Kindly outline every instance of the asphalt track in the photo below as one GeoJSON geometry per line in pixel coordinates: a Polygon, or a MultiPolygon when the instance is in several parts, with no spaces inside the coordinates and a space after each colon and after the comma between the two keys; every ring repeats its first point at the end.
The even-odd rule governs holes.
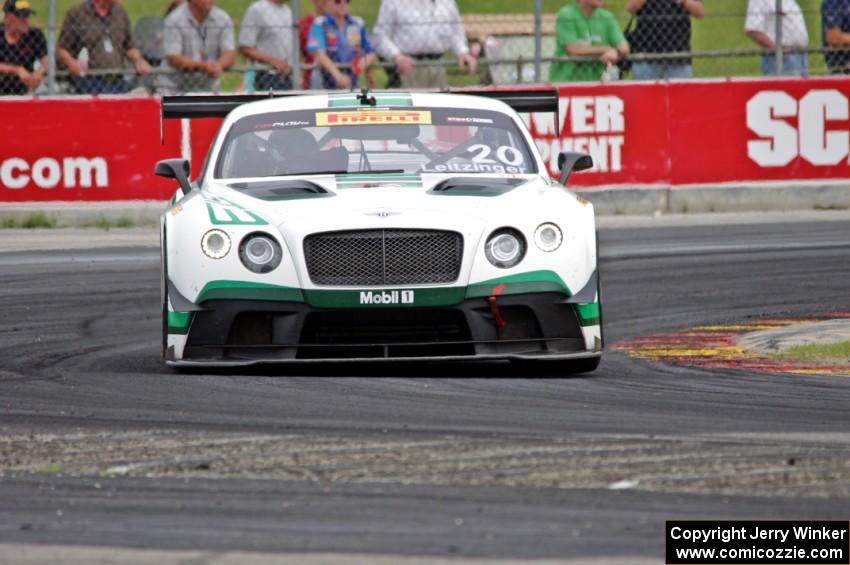
{"type": "MultiPolygon", "coordinates": [[[[361,555],[455,557],[661,559],[665,518],[850,518],[850,379],[721,372],[650,364],[609,351],[593,376],[533,378],[506,364],[406,365],[294,369],[285,373],[175,374],[160,364],[158,250],[148,247],[0,252],[0,542],[169,550],[244,551],[361,555]]],[[[696,325],[850,310],[850,218],[825,221],[602,229],[600,234],[607,343],[696,325]]]]}

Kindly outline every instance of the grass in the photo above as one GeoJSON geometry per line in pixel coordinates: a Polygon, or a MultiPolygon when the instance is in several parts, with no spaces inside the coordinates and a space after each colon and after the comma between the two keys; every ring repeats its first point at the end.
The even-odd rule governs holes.
{"type": "Polygon", "coordinates": [[[40,212],[30,214],[22,223],[21,227],[25,229],[31,229],[52,228],[56,227],[56,220],[40,212]]]}
{"type": "Polygon", "coordinates": [[[0,219],[0,229],[50,229],[62,227],[72,227],[88,229],[100,229],[106,231],[113,229],[144,227],[155,227],[157,223],[148,219],[137,221],[128,217],[121,217],[113,221],[103,216],[93,220],[71,225],[66,224],[60,225],[56,219],[41,212],[35,212],[21,219],[13,217],[7,217],[0,219]]]}
{"type": "Polygon", "coordinates": [[[38,473],[52,475],[57,475],[63,473],[64,469],[62,465],[58,464],[48,464],[43,466],[36,468],[32,470],[34,473],[38,473]]]}
{"type": "Polygon", "coordinates": [[[105,231],[115,228],[129,228],[136,227],[137,224],[132,219],[125,217],[120,218],[114,221],[110,220],[103,216],[101,216],[96,220],[83,223],[78,226],[81,228],[86,228],[101,229],[105,231]]]}
{"type": "MultiPolygon", "coordinates": [[[[756,46],[743,33],[746,5],[745,0],[704,0],[706,8],[706,18],[694,21],[692,46],[695,51],[706,51],[732,49],[751,49],[756,46]]],[[[694,59],[694,75],[698,77],[760,76],[758,56],[700,59],[694,59]]],[[[533,13],[535,1],[529,0],[457,0],[462,14],[494,14],[533,13]]],[[[821,43],[820,20],[820,0],[798,0],[805,17],[810,40],[810,47],[819,47],[821,43]]],[[[162,14],[168,2],[164,0],[122,0],[133,23],[142,16],[162,14]]],[[[358,0],[351,5],[352,13],[363,17],[371,28],[377,17],[380,0],[358,0]]],[[[235,22],[239,22],[252,0],[216,0],[216,5],[228,12],[235,22]]],[[[32,4],[38,13],[32,18],[35,24],[44,28],[46,24],[48,0],[32,0],[32,4]]],[[[625,3],[619,0],[606,0],[605,8],[614,12],[624,28],[629,18],[623,7],[625,3]]],[[[822,55],[810,55],[810,71],[813,75],[826,73],[822,55]]],[[[58,19],[60,23],[66,11],[80,0],[56,0],[58,19]]],[[[563,1],[543,0],[543,13],[555,13],[568,2],[563,1]]],[[[453,85],[470,81],[456,68],[451,74],[453,85]]],[[[225,83],[227,87],[236,87],[239,80],[238,75],[231,75],[225,83]]],[[[300,0],[300,9],[304,14],[312,8],[309,1],[300,0]]],[[[380,76],[379,85],[383,80],[383,72],[380,76]]]]}
{"type": "Polygon", "coordinates": [[[26,216],[22,221],[11,217],[3,218],[0,222],[0,229],[48,229],[57,227],[57,223],[55,219],[46,215],[41,212],[36,212],[26,216]]]}
{"type": "MultiPolygon", "coordinates": [[[[491,14],[514,13],[533,13],[535,4],[534,0],[459,0],[458,3],[461,13],[478,13],[491,14]]],[[[163,15],[169,2],[165,0],[122,0],[122,4],[126,7],[132,22],[145,15],[163,15]]],[[[362,17],[371,26],[376,22],[381,0],[356,0],[351,6],[351,13],[362,17]]],[[[225,10],[238,23],[253,0],[215,0],[215,5],[225,10]]],[[[35,24],[43,27],[46,23],[48,11],[48,0],[31,0],[31,4],[37,13],[32,19],[35,24]]],[[[58,19],[60,23],[66,11],[81,0],[56,0],[58,19]]],[[[564,2],[549,0],[543,0],[543,11],[553,13],[563,6],[564,2]]],[[[300,0],[300,13],[305,14],[312,10],[312,4],[307,0],[300,0]]]]}
{"type": "Polygon", "coordinates": [[[781,353],[776,355],[777,358],[788,361],[796,361],[812,363],[833,363],[850,364],[850,341],[846,341],[830,344],[816,344],[795,346],[788,349],[781,353]]]}

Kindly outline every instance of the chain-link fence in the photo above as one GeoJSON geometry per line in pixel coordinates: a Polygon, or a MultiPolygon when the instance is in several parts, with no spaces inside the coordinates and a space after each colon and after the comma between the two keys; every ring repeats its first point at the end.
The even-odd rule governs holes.
{"type": "Polygon", "coordinates": [[[0,95],[84,93],[98,94],[212,92],[369,87],[409,88],[553,82],[790,75],[819,75],[846,71],[850,55],[842,45],[850,26],[847,1],[811,0],[604,0],[604,12],[594,13],[591,0],[518,0],[484,5],[470,0],[348,0],[276,1],[219,0],[211,12],[202,14],[196,7],[204,2],[179,3],[169,14],[156,13],[150,0],[127,0],[113,5],[114,0],[25,0],[14,3],[22,9],[5,15],[0,54],[0,95]],[[324,5],[325,18],[314,18],[314,4],[324,5]],[[828,7],[840,4],[843,10],[832,14],[828,7]],[[26,14],[29,3],[39,16],[26,14]],[[502,6],[510,12],[492,13],[502,6]]]}

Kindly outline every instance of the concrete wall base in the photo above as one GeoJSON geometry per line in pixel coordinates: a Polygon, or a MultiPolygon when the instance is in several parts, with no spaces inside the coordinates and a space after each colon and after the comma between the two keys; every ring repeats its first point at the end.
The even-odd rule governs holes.
{"type": "Polygon", "coordinates": [[[581,195],[593,203],[599,215],[625,215],[751,212],[780,212],[806,210],[850,209],[850,180],[839,183],[809,184],[782,184],[776,185],[748,184],[716,186],[658,187],[619,187],[582,190],[581,195]]]}

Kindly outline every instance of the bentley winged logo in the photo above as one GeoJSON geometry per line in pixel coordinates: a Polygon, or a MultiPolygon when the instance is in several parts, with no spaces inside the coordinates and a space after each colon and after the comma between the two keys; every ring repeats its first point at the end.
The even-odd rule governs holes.
{"type": "Polygon", "coordinates": [[[400,215],[402,212],[396,212],[384,210],[365,212],[365,215],[374,217],[383,218],[388,218],[392,216],[400,215]]]}

